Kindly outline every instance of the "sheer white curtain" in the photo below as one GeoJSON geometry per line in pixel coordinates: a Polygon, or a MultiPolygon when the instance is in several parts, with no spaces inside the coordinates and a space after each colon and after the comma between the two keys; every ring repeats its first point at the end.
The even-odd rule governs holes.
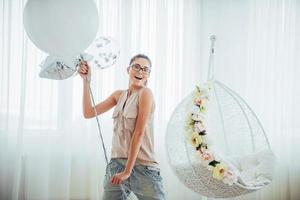
{"type": "MultiPolygon", "coordinates": [[[[157,105],[155,123],[155,140],[163,177],[167,199],[206,199],[184,187],[175,177],[167,163],[164,145],[167,122],[177,104],[193,89],[194,85],[206,81],[209,47],[209,37],[212,33],[217,35],[215,64],[216,78],[222,81],[239,93],[257,113],[265,128],[273,149],[278,159],[276,174],[274,182],[261,191],[241,197],[236,199],[300,199],[300,159],[298,155],[300,139],[299,123],[300,81],[298,77],[300,73],[300,2],[296,0],[203,1],[195,0],[127,0],[99,0],[97,3],[100,15],[100,27],[98,35],[112,36],[120,42],[121,56],[117,64],[113,67],[103,71],[92,69],[92,87],[97,102],[101,101],[116,89],[126,89],[128,82],[126,67],[131,57],[137,53],[146,53],[153,60],[153,69],[148,86],[153,90],[157,105]]],[[[38,78],[39,64],[46,55],[36,48],[26,36],[22,23],[22,14],[26,0],[1,0],[0,7],[1,12],[0,69],[0,193],[1,199],[101,199],[105,166],[104,156],[101,148],[95,119],[84,119],[82,113],[82,81],[78,76],[64,81],[57,81],[38,78]]],[[[110,152],[112,129],[111,110],[101,116],[101,125],[108,152],[110,152]]]]}

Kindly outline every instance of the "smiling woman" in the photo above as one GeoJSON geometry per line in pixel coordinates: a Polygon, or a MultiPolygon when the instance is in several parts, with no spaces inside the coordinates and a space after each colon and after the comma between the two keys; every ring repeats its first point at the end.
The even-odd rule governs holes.
{"type": "Polygon", "coordinates": [[[87,86],[88,84],[86,80],[90,80],[91,73],[90,68],[86,63],[82,63],[80,70],[80,75],[83,79],[84,83],[84,94],[83,98],[84,114],[85,118],[91,118],[95,116],[95,113],[100,114],[106,112],[115,106],[113,114],[114,130],[111,153],[111,160],[107,166],[104,184],[104,192],[103,199],[108,200],[118,199],[122,198],[126,199],[128,195],[132,192],[140,199],[164,199],[164,194],[160,169],[154,150],[153,120],[154,118],[155,103],[151,89],[146,87],[151,70],[151,60],[145,55],[139,54],[130,59],[130,66],[126,68],[129,76],[129,85],[127,90],[118,90],[112,93],[107,99],[93,107],[91,105],[90,95],[87,86]],[[120,185],[125,187],[125,192],[120,185]]]}

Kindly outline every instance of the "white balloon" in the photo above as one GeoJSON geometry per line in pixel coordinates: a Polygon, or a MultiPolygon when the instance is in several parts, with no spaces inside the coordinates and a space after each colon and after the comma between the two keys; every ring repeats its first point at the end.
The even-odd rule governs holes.
{"type": "Polygon", "coordinates": [[[97,38],[92,44],[88,51],[88,53],[94,55],[93,59],[88,63],[90,64],[97,67],[101,69],[107,68],[115,64],[120,54],[120,49],[118,44],[113,38],[109,37],[102,37],[104,36],[97,38]]]}
{"type": "Polygon", "coordinates": [[[42,50],[50,55],[62,57],[69,57],[75,55],[77,55],[85,50],[95,38],[98,30],[98,13],[96,5],[93,0],[28,0],[24,8],[23,19],[24,26],[28,36],[35,45],[42,50]]]}

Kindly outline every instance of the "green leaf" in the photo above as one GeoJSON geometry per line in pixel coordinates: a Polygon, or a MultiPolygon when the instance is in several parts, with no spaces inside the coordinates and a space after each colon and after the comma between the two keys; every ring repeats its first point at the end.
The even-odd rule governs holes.
{"type": "Polygon", "coordinates": [[[209,165],[213,166],[214,167],[221,162],[214,160],[210,162],[209,165]]]}

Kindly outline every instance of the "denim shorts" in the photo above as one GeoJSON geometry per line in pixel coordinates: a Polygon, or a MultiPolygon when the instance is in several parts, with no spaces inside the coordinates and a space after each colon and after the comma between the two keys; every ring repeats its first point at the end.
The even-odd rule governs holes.
{"type": "Polygon", "coordinates": [[[135,165],[129,178],[124,181],[122,185],[112,185],[110,181],[111,177],[108,175],[112,176],[123,171],[126,165],[127,159],[113,158],[108,164],[106,168],[106,172],[104,182],[104,189],[103,200],[126,200],[132,191],[139,200],[164,200],[165,198],[163,189],[162,178],[160,174],[160,170],[156,168],[148,166],[137,164],[135,165]]]}

